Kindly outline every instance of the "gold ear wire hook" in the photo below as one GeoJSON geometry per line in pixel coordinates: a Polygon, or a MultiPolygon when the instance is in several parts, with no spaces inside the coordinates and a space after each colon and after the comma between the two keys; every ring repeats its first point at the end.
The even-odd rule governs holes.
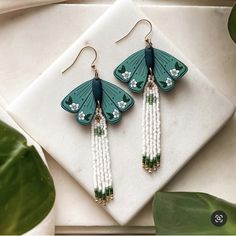
{"type": "Polygon", "coordinates": [[[148,23],[150,27],[149,31],[146,35],[145,37],[145,41],[150,44],[151,42],[151,40],[147,37],[151,34],[152,30],[152,25],[150,21],[146,19],[140,19],[140,20],[135,23],[135,24],[127,34],[115,42],[117,43],[121,41],[129,35],[140,22],[144,21],[148,23]]]}
{"type": "Polygon", "coordinates": [[[91,46],[86,46],[82,48],[79,52],[72,64],[63,71],[61,72],[64,73],[70,69],[75,63],[79,57],[83,50],[89,48],[93,50],[95,54],[95,57],[91,64],[91,68],[95,71],[95,76],[96,76],[98,75],[97,70],[94,63],[95,63],[95,62],[97,58],[97,51],[91,46]]]}

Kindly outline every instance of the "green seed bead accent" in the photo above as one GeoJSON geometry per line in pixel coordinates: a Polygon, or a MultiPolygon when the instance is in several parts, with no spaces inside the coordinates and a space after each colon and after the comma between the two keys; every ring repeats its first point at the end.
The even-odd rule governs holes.
{"type": "Polygon", "coordinates": [[[94,193],[95,191],[95,197],[98,198],[99,197],[99,193],[97,189],[95,189],[94,193]]]}
{"type": "Polygon", "coordinates": [[[144,156],[143,155],[142,162],[144,165],[147,157],[145,156],[144,156]]]}
{"type": "Polygon", "coordinates": [[[157,158],[155,157],[153,161],[153,165],[156,165],[157,163],[157,158]]]}
{"type": "Polygon", "coordinates": [[[102,194],[102,200],[106,200],[106,194],[104,194],[106,193],[102,194]]]}
{"type": "Polygon", "coordinates": [[[150,160],[148,156],[145,162],[145,164],[149,166],[150,160]]]}
{"type": "Polygon", "coordinates": [[[109,190],[109,195],[112,195],[113,193],[113,189],[110,185],[109,190]]]}
{"type": "Polygon", "coordinates": [[[104,135],[104,129],[100,128],[102,127],[98,127],[94,129],[94,132],[95,136],[99,136],[99,137],[103,135],[104,135]]]}
{"type": "Polygon", "coordinates": [[[149,94],[151,95],[147,95],[146,98],[146,102],[150,104],[148,105],[153,105],[153,103],[156,103],[157,97],[153,95],[155,94],[149,94]]]}
{"type": "Polygon", "coordinates": [[[98,193],[98,198],[100,198],[101,200],[102,196],[102,192],[100,190],[98,193]]]}
{"type": "Polygon", "coordinates": [[[109,188],[106,188],[105,191],[105,195],[108,196],[109,196],[109,188]]]}
{"type": "Polygon", "coordinates": [[[153,168],[153,161],[150,161],[149,166],[151,168],[153,168]]]}

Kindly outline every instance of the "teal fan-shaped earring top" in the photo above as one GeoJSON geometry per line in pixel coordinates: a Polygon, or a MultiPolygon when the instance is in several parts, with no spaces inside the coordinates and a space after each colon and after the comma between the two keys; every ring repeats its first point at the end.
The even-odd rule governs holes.
{"type": "Polygon", "coordinates": [[[133,106],[134,102],[133,98],[127,93],[123,90],[116,86],[111,83],[101,79],[98,77],[96,77],[84,83],[73,90],[63,99],[61,104],[62,108],[69,112],[73,113],[77,113],[77,120],[80,124],[85,125],[90,124],[94,116],[97,105],[99,104],[106,119],[108,123],[114,124],[120,121],[122,113],[126,111],[133,106]]]}
{"type": "Polygon", "coordinates": [[[159,49],[153,48],[151,41],[148,37],[152,31],[152,26],[151,22],[146,19],[139,20],[127,34],[119,40],[117,42],[122,40],[129,35],[136,26],[140,22],[144,21],[148,23],[150,27],[149,31],[145,37],[145,40],[147,44],[146,48],[138,51],[132,54],[119,65],[114,71],[114,76],[118,79],[123,82],[128,83],[128,87],[132,92],[139,93],[143,91],[146,84],[148,80],[148,75],[153,75],[158,86],[164,91],[169,91],[173,89],[176,81],[180,79],[184,76],[188,69],[186,65],[182,62],[177,59],[173,56],[159,49]]]}
{"type": "Polygon", "coordinates": [[[90,124],[93,118],[95,113],[96,107],[100,107],[104,116],[109,123],[114,124],[121,120],[122,112],[126,111],[133,106],[134,102],[133,98],[127,93],[123,90],[117,86],[107,81],[100,79],[93,63],[97,59],[97,54],[95,49],[89,46],[82,48],[72,65],[66,69],[63,73],[67,71],[75,62],[84,48],[92,48],[95,52],[95,58],[91,65],[95,72],[95,77],[90,80],[85,82],[73,90],[62,100],[61,105],[63,109],[69,112],[77,114],[77,120],[80,124],[85,125],[90,124]]]}
{"type": "Polygon", "coordinates": [[[129,88],[133,92],[138,93],[142,92],[146,84],[150,70],[148,69],[152,68],[152,71],[155,76],[156,82],[163,91],[169,91],[173,89],[176,81],[184,76],[187,71],[187,66],[177,59],[169,54],[161,50],[155,48],[154,49],[150,43],[145,49],[140,50],[136,52],[130,56],[119,65],[114,71],[114,76],[121,81],[127,83],[129,88]]]}

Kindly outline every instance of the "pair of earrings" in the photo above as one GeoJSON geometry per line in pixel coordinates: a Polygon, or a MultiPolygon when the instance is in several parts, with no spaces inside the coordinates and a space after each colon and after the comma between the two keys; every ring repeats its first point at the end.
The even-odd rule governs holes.
{"type": "MultiPolygon", "coordinates": [[[[134,26],[124,37],[117,41],[118,42],[125,38],[130,34],[137,24],[143,21],[147,22],[151,28],[145,38],[146,45],[145,49],[140,50],[131,55],[114,70],[114,76],[119,80],[127,84],[130,91],[136,93],[143,93],[143,116],[142,120],[143,144],[142,163],[145,170],[151,173],[159,168],[161,151],[160,144],[161,135],[160,126],[160,101],[159,88],[164,91],[169,91],[173,89],[176,81],[184,76],[187,71],[187,66],[171,55],[161,50],[152,47],[151,39],[149,37],[152,31],[152,23],[146,19],[140,19],[134,26]]],[[[83,50],[87,48],[94,50],[95,54],[95,58],[92,63],[91,66],[95,74],[94,78],[84,83],[73,90],[62,100],[61,104],[62,108],[69,112],[77,114],[77,120],[80,124],[85,125],[91,124],[94,186],[95,198],[97,202],[106,205],[107,202],[113,199],[113,187],[111,169],[111,161],[109,151],[106,120],[109,123],[114,124],[120,121],[122,112],[129,110],[134,104],[134,99],[122,89],[115,85],[99,78],[97,70],[94,63],[97,58],[97,52],[92,46],[87,46],[82,48],[72,64],[62,73],[64,73],[72,67],[83,50]]]]}

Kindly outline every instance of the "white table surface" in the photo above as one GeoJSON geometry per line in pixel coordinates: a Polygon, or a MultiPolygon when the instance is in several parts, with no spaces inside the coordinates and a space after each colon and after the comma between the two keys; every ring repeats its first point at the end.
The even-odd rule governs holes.
{"type": "MultiPolygon", "coordinates": [[[[0,92],[9,103],[49,65],[100,15],[105,11],[106,6],[102,6],[58,5],[56,6],[42,7],[37,9],[0,16],[1,45],[0,43],[1,54],[0,67],[1,71],[0,82],[1,80],[0,92]],[[67,24],[66,32],[60,31],[67,24]],[[24,56],[23,64],[18,62],[24,56]],[[54,15],[56,9],[59,13],[54,15]]],[[[229,13],[229,8],[179,7],[163,7],[142,7],[145,12],[171,40],[175,39],[176,44],[212,81],[216,86],[234,102],[236,101],[236,83],[234,79],[234,67],[236,60],[236,47],[228,36],[226,24],[229,13]],[[181,32],[189,36],[185,39],[175,32],[179,25],[181,25],[181,32]],[[178,14],[184,14],[185,20],[178,22],[178,14]],[[166,15],[170,16],[166,22],[166,15]]],[[[236,191],[232,188],[236,174],[234,170],[236,166],[236,152],[235,145],[236,123],[235,117],[227,125],[207,146],[203,148],[189,164],[166,186],[165,190],[203,191],[208,192],[232,201],[236,202],[236,191]]],[[[56,184],[58,196],[56,205],[57,217],[57,225],[112,225],[116,224],[108,215],[94,204],[92,200],[88,198],[86,193],[78,187],[77,183],[60,167],[48,156],[48,159],[56,184]],[[83,199],[83,205],[78,199],[83,199]]],[[[149,204],[141,213],[131,221],[129,225],[153,225],[149,204]]]]}

